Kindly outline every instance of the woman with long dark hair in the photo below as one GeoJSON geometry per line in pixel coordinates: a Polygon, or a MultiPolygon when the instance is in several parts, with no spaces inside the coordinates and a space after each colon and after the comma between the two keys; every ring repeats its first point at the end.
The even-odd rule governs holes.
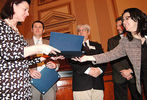
{"type": "MultiPolygon", "coordinates": [[[[147,41],[146,37],[147,33],[147,15],[140,10],[136,8],[129,8],[125,10],[122,15],[123,25],[127,32],[127,37],[120,40],[120,41],[119,45],[112,50],[108,52],[102,54],[90,56],[82,56],[84,57],[74,59],[74,60],[82,62],[87,61],[95,61],[92,63],[100,64],[98,63],[103,63],[115,60],[122,57],[127,56],[128,56],[133,66],[135,74],[137,88],[140,94],[142,93],[141,87],[143,83],[143,85],[144,93],[147,99],[147,41]]],[[[124,76],[127,76],[127,74],[124,74],[124,76]]]]}

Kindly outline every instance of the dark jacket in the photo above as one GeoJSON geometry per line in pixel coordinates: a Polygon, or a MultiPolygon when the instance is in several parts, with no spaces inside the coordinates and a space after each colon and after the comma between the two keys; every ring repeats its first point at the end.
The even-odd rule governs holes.
{"type": "MultiPolygon", "coordinates": [[[[133,66],[133,67],[135,74],[137,89],[139,92],[140,94],[141,92],[141,85],[140,80],[141,64],[141,40],[139,39],[134,38],[132,39],[134,40],[130,41],[126,38],[124,36],[124,38],[120,40],[118,46],[114,49],[109,52],[108,52],[101,54],[97,55],[93,55],[93,56],[96,60],[96,61],[92,63],[96,64],[105,63],[111,61],[112,61],[125,56],[128,56],[129,59],[133,66]]],[[[146,42],[147,44],[147,39],[146,42]]]]}
{"type": "MultiPolygon", "coordinates": [[[[127,81],[127,79],[123,77],[122,76],[120,72],[120,71],[124,69],[129,69],[130,67],[133,71],[132,65],[129,60],[127,56],[123,57],[119,59],[115,60],[111,62],[110,63],[112,67],[112,77],[114,82],[117,83],[123,83],[127,81]]],[[[114,48],[119,44],[119,40],[121,39],[120,35],[117,35],[113,37],[108,40],[108,51],[112,50],[114,48]]],[[[133,74],[133,78],[130,80],[128,80],[132,83],[135,83],[135,78],[133,74]]]]}
{"type": "MultiPolygon", "coordinates": [[[[105,69],[106,66],[101,67],[103,66],[99,64],[95,65],[93,65],[92,62],[86,62],[82,63],[74,61],[72,61],[70,60],[69,62],[72,67],[73,71],[73,91],[81,91],[88,90],[94,88],[92,89],[104,90],[104,84],[103,77],[105,69]],[[93,77],[89,75],[84,73],[89,67],[98,67],[104,72],[101,74],[96,78],[93,77]]],[[[94,49],[89,49],[87,52],[86,50],[86,55],[91,55],[103,53],[103,51],[101,45],[95,42],[89,41],[90,46],[94,46],[95,47],[95,51],[94,49]]]]}

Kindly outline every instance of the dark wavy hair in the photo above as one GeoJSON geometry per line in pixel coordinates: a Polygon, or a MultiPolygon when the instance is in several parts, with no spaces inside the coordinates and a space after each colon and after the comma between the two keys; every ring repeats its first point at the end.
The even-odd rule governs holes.
{"type": "Polygon", "coordinates": [[[32,28],[33,28],[35,23],[41,23],[43,27],[44,30],[44,23],[42,21],[38,20],[34,21],[32,24],[32,28]]]}
{"type": "Polygon", "coordinates": [[[17,5],[22,2],[25,1],[29,4],[31,3],[31,0],[7,0],[1,11],[0,15],[2,19],[4,19],[8,18],[12,19],[14,13],[13,6],[15,3],[17,5]]]}
{"type": "Polygon", "coordinates": [[[122,34],[124,34],[126,31],[123,25],[123,20],[122,16],[118,17],[117,17],[115,21],[117,24],[118,21],[122,21],[122,22],[121,26],[123,30],[122,34]]]}
{"type": "MultiPolygon", "coordinates": [[[[143,12],[137,8],[129,8],[125,10],[124,11],[122,15],[123,16],[127,11],[130,15],[131,19],[135,21],[136,22],[138,22],[137,31],[136,29],[136,34],[139,34],[140,32],[141,37],[145,37],[143,36],[147,35],[147,15],[143,12]]],[[[133,37],[131,33],[127,31],[127,37],[129,40],[129,41],[133,40],[133,37]]]]}

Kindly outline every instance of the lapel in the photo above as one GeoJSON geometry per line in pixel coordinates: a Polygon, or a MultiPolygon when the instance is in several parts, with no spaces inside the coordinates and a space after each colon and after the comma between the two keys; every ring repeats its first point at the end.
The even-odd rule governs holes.
{"type": "Polygon", "coordinates": [[[94,46],[95,48],[95,46],[94,42],[93,42],[89,40],[89,44],[90,46],[94,46]]]}
{"type": "Polygon", "coordinates": [[[95,47],[95,49],[89,49],[87,52],[88,55],[93,55],[98,53],[97,47],[95,46],[97,46],[95,42],[89,41],[89,45],[95,47]]]}
{"type": "Polygon", "coordinates": [[[120,38],[121,39],[120,35],[118,35],[112,40],[115,42],[112,42],[116,45],[120,44],[119,43],[120,38]]]}

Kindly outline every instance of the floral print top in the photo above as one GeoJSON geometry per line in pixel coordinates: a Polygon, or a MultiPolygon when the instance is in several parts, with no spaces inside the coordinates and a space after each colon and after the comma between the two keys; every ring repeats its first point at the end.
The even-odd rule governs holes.
{"type": "Polygon", "coordinates": [[[36,58],[31,60],[24,58],[24,47],[28,46],[27,45],[27,43],[21,35],[15,31],[4,21],[0,19],[0,100],[31,100],[31,96],[30,79],[28,67],[29,65],[34,64],[40,62],[40,58],[36,58]]]}

